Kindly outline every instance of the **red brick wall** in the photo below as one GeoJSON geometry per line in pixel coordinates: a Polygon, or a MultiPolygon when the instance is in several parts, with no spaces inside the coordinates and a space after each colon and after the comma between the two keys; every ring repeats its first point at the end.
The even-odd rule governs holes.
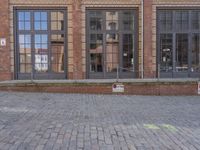
{"type": "Polygon", "coordinates": [[[7,80],[11,79],[10,62],[10,53],[9,36],[9,14],[8,0],[0,0],[0,38],[6,38],[6,43],[7,43],[5,47],[0,46],[0,80],[7,80]]]}
{"type": "MultiPolygon", "coordinates": [[[[0,91],[12,91],[33,92],[41,92],[62,93],[80,93],[87,94],[85,93],[96,94],[115,94],[117,93],[112,93],[112,83],[104,84],[81,84],[77,83],[71,84],[64,84],[66,83],[60,84],[31,84],[26,83],[28,84],[20,84],[4,85],[0,85],[0,91]]],[[[125,92],[121,94],[145,95],[197,95],[197,83],[193,82],[183,83],[175,83],[159,82],[156,82],[152,83],[125,83],[125,92]]]]}
{"type": "Polygon", "coordinates": [[[145,0],[144,3],[144,78],[150,78],[155,77],[155,72],[153,72],[152,53],[152,29],[151,31],[152,27],[152,0],[145,0]]]}
{"type": "Polygon", "coordinates": [[[73,79],[83,79],[82,72],[82,50],[81,33],[81,0],[74,0],[73,5],[73,19],[72,17],[73,23],[73,48],[74,62],[73,79]]]}

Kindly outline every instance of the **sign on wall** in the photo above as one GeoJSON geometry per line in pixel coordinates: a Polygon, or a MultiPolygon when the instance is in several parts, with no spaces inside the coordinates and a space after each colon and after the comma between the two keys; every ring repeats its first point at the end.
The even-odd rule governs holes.
{"type": "Polygon", "coordinates": [[[124,85],[121,83],[114,83],[112,86],[112,92],[117,93],[123,93],[124,91],[124,85]]]}
{"type": "Polygon", "coordinates": [[[0,46],[6,46],[6,38],[0,38],[0,46]]]}
{"type": "Polygon", "coordinates": [[[200,82],[198,82],[198,94],[200,94],[200,82]]]}

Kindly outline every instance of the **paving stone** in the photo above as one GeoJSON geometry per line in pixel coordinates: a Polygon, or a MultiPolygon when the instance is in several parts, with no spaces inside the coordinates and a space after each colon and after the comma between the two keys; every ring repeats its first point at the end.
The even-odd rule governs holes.
{"type": "Polygon", "coordinates": [[[181,150],[200,150],[200,101],[198,96],[137,96],[115,95],[64,94],[30,93],[0,92],[0,149],[5,150],[92,150],[164,150],[168,149],[181,150]]]}

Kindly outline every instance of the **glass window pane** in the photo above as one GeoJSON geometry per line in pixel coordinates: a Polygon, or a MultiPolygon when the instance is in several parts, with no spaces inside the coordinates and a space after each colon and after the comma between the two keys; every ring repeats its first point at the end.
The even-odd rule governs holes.
{"type": "Polygon", "coordinates": [[[57,21],[58,20],[58,16],[57,12],[51,12],[51,21],[57,21]]]}
{"type": "Polygon", "coordinates": [[[177,11],[176,14],[176,29],[179,30],[184,30],[188,29],[189,25],[189,15],[188,11],[177,11]]]}
{"type": "Polygon", "coordinates": [[[40,21],[41,19],[40,12],[35,12],[34,15],[34,20],[36,21],[40,21]]]}
{"type": "Polygon", "coordinates": [[[47,35],[41,35],[41,43],[45,44],[46,42],[47,44],[47,35]]]}
{"type": "Polygon", "coordinates": [[[25,25],[24,22],[20,22],[22,21],[18,22],[18,26],[19,30],[24,30],[25,29],[25,25]]]}
{"type": "Polygon", "coordinates": [[[24,39],[25,43],[26,44],[30,44],[31,43],[31,39],[30,35],[26,35],[24,36],[25,40],[24,39]]]}
{"type": "Polygon", "coordinates": [[[43,51],[41,52],[45,51],[46,53],[48,45],[46,44],[41,44],[41,47],[43,51]]]}
{"type": "Polygon", "coordinates": [[[20,63],[25,63],[25,55],[24,54],[20,54],[20,63]]]}
{"type": "Polygon", "coordinates": [[[52,71],[55,72],[59,73],[60,72],[64,72],[64,44],[59,44],[55,43],[52,45],[52,49],[51,62],[52,66],[51,67],[52,71]]]}
{"type": "Polygon", "coordinates": [[[90,72],[102,72],[103,70],[103,63],[102,59],[103,53],[103,34],[91,34],[90,37],[90,42],[91,40],[90,47],[90,72]]]}
{"type": "Polygon", "coordinates": [[[41,30],[47,30],[47,22],[41,22],[41,30]]]}
{"type": "Polygon", "coordinates": [[[20,44],[24,44],[25,40],[24,36],[26,36],[21,34],[19,36],[19,42],[20,44]]]}
{"type": "Polygon", "coordinates": [[[40,44],[41,42],[41,35],[35,35],[35,42],[36,44],[40,44]]]}
{"type": "Polygon", "coordinates": [[[99,44],[103,43],[103,34],[90,34],[90,42],[95,43],[101,43],[99,44]]]}
{"type": "Polygon", "coordinates": [[[42,54],[35,54],[35,71],[38,72],[47,72],[48,70],[48,55],[42,54]]]}
{"type": "Polygon", "coordinates": [[[59,31],[64,30],[64,21],[60,20],[62,21],[58,21],[58,29],[56,30],[61,30],[59,31]]]}
{"type": "Polygon", "coordinates": [[[52,21],[51,24],[51,30],[58,30],[58,22],[56,21],[52,21]]]}
{"type": "Polygon", "coordinates": [[[35,30],[41,30],[41,27],[40,22],[36,21],[35,20],[34,25],[35,30]]]}
{"type": "Polygon", "coordinates": [[[22,64],[21,62],[20,66],[19,70],[20,68],[20,73],[26,73],[25,64],[22,64]]]}
{"type": "Polygon", "coordinates": [[[102,30],[102,18],[90,18],[90,29],[93,30],[102,30]]]}
{"type": "Polygon", "coordinates": [[[30,30],[31,26],[30,28],[30,22],[25,22],[24,30],[25,29],[26,30],[30,30]]]}
{"type": "Polygon", "coordinates": [[[35,37],[35,53],[42,54],[47,54],[48,52],[48,42],[47,35],[45,34],[36,34],[35,37]]]}
{"type": "Polygon", "coordinates": [[[18,12],[18,20],[20,21],[24,21],[25,19],[24,12],[18,12]]]}
{"type": "Polygon", "coordinates": [[[58,28],[58,22],[56,21],[52,21],[51,24],[51,30],[57,30],[58,28]]]}
{"type": "Polygon", "coordinates": [[[35,12],[34,15],[34,29],[37,30],[47,30],[47,12],[35,12]]]}
{"type": "Polygon", "coordinates": [[[106,72],[115,72],[117,71],[117,67],[119,64],[119,35],[117,34],[107,34],[106,37],[106,72]]]}
{"type": "Polygon", "coordinates": [[[123,37],[123,55],[122,53],[123,57],[123,72],[129,72],[134,70],[134,50],[133,46],[134,42],[133,40],[134,38],[132,34],[124,34],[123,37]]]}
{"type": "Polygon", "coordinates": [[[59,43],[63,44],[64,42],[64,34],[54,34],[52,35],[51,36],[51,41],[52,45],[54,43],[59,43]]]}
{"type": "Polygon", "coordinates": [[[123,14],[123,22],[122,20],[123,25],[123,29],[126,30],[134,30],[134,13],[130,11],[124,11],[123,14]]]}
{"type": "Polygon", "coordinates": [[[31,59],[31,53],[26,53],[26,61],[25,62],[30,64],[32,62],[31,59]]]}
{"type": "Polygon", "coordinates": [[[118,30],[118,20],[119,22],[118,17],[118,12],[116,11],[109,11],[111,12],[106,12],[106,29],[109,30],[118,30]]]}
{"type": "Polygon", "coordinates": [[[23,44],[19,44],[19,53],[25,53],[25,49],[23,44]]]}
{"type": "Polygon", "coordinates": [[[89,15],[90,16],[89,21],[90,30],[102,30],[103,25],[102,24],[102,11],[91,11],[89,15]]]}
{"type": "Polygon", "coordinates": [[[32,64],[26,64],[25,68],[26,66],[25,70],[26,68],[26,73],[31,73],[32,71],[32,64]]]}
{"type": "Polygon", "coordinates": [[[192,39],[192,52],[191,56],[192,62],[191,72],[200,72],[200,34],[193,34],[192,39]]]}
{"type": "Polygon", "coordinates": [[[183,71],[187,71],[188,69],[188,35],[186,34],[177,34],[176,39],[176,71],[178,72],[183,71]]]}
{"type": "Polygon", "coordinates": [[[193,11],[192,14],[192,29],[196,30],[200,30],[200,11],[193,11]]]}
{"type": "Polygon", "coordinates": [[[61,30],[59,31],[64,30],[64,13],[60,11],[56,12],[51,12],[51,29],[54,30],[61,30]]]}
{"type": "Polygon", "coordinates": [[[47,21],[47,12],[41,12],[41,20],[43,21],[47,21]]]}
{"type": "Polygon", "coordinates": [[[171,30],[172,30],[173,15],[172,11],[170,11],[166,10],[168,11],[161,11],[159,15],[159,24],[160,30],[164,31],[171,30]]]}
{"type": "Polygon", "coordinates": [[[160,71],[163,72],[171,72],[173,69],[172,61],[173,57],[173,38],[172,34],[161,34],[160,37],[160,71]]]}
{"type": "Polygon", "coordinates": [[[24,16],[25,15],[24,21],[25,20],[26,21],[30,21],[31,20],[30,17],[30,12],[25,12],[24,16]]]}
{"type": "Polygon", "coordinates": [[[134,25],[133,20],[127,20],[129,21],[125,20],[123,22],[123,29],[126,30],[134,30],[134,25]]]}
{"type": "Polygon", "coordinates": [[[90,72],[103,72],[102,57],[102,53],[91,53],[90,56],[90,72]]]}
{"type": "Polygon", "coordinates": [[[58,20],[61,20],[59,21],[64,20],[64,12],[59,11],[58,14],[58,20]]]}

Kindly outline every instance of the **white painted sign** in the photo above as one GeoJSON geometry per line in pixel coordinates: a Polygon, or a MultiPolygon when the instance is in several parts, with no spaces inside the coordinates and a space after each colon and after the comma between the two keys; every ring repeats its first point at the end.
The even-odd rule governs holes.
{"type": "Polygon", "coordinates": [[[6,39],[4,38],[0,38],[0,46],[6,46],[6,39]]]}
{"type": "Polygon", "coordinates": [[[112,86],[112,92],[117,93],[123,93],[124,91],[124,85],[121,83],[114,83],[112,86]]]}
{"type": "Polygon", "coordinates": [[[200,94],[200,82],[198,82],[198,94],[200,94]]]}

